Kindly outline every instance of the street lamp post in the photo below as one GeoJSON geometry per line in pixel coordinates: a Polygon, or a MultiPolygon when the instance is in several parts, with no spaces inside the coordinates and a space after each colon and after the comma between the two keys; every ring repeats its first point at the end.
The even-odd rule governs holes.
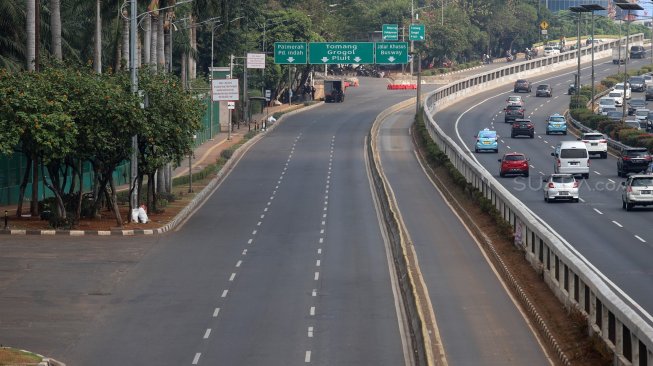
{"type": "Polygon", "coordinates": [[[591,52],[591,109],[594,113],[595,100],[594,102],[595,92],[595,81],[594,58],[595,47],[594,32],[594,11],[606,10],[605,8],[597,4],[585,4],[587,5],[580,5],[591,12],[591,38],[592,42],[591,47],[592,47],[591,52]]]}
{"type": "Polygon", "coordinates": [[[624,100],[622,104],[622,122],[624,121],[626,114],[626,101],[625,103],[626,95],[626,88],[628,87],[627,80],[628,79],[627,68],[629,47],[629,26],[631,10],[644,10],[641,6],[635,3],[630,3],[625,0],[616,0],[620,2],[615,2],[615,6],[616,5],[623,10],[627,10],[626,25],[627,32],[626,37],[626,54],[624,64],[624,91],[623,96],[624,100]]]}
{"type": "Polygon", "coordinates": [[[580,38],[581,40],[580,30],[580,26],[582,18],[582,12],[590,12],[590,10],[584,8],[579,6],[574,6],[569,8],[569,10],[578,14],[577,37],[577,45],[576,49],[577,55],[577,71],[575,84],[576,86],[576,101],[577,103],[580,95],[580,91],[581,69],[580,67],[581,63],[581,45],[580,38]]]}

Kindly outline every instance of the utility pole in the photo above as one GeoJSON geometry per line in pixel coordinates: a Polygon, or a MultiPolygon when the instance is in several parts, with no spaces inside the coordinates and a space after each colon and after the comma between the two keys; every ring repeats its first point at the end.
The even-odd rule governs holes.
{"type": "MultiPolygon", "coordinates": [[[[138,90],[138,77],[136,65],[136,49],[137,27],[137,0],[131,0],[130,17],[130,50],[129,61],[131,84],[131,93],[136,94],[138,90]]],[[[138,187],[136,183],[138,174],[138,142],[137,135],[132,135],[132,150],[130,176],[130,186],[131,190],[130,203],[130,207],[132,210],[138,208],[138,187]]],[[[130,210],[129,220],[131,220],[132,215],[130,210]]]]}

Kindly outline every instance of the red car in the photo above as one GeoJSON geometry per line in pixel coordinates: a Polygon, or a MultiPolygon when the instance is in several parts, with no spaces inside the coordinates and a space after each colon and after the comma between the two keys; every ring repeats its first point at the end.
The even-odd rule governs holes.
{"type": "Polygon", "coordinates": [[[522,175],[525,177],[529,177],[529,160],[524,154],[520,153],[513,152],[504,154],[503,158],[497,160],[501,163],[500,172],[500,176],[504,177],[509,174],[522,175]]]}

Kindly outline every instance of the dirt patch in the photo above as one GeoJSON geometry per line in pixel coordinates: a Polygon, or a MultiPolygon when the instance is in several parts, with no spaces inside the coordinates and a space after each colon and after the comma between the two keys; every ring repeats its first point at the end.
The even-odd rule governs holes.
{"type": "MultiPolygon", "coordinates": [[[[511,274],[547,327],[550,334],[572,365],[589,366],[611,365],[611,358],[605,356],[596,349],[594,340],[589,337],[585,320],[580,314],[569,312],[557,299],[538,273],[534,270],[526,259],[524,250],[514,245],[514,238],[506,235],[492,217],[481,210],[480,205],[473,198],[469,191],[466,191],[456,183],[445,166],[431,166],[428,172],[439,187],[445,194],[447,199],[466,222],[472,226],[478,240],[488,249],[490,244],[501,259],[511,274]]],[[[562,364],[551,342],[546,342],[547,336],[540,327],[535,326],[549,353],[557,364],[562,364]]],[[[499,260],[492,255],[487,255],[498,269],[501,265],[499,260]]],[[[424,147],[414,139],[422,158],[426,153],[424,147]]],[[[535,317],[528,311],[523,312],[528,315],[532,324],[537,324],[535,317]]],[[[513,287],[508,286],[516,299],[521,298],[513,287]]],[[[423,157],[424,166],[429,166],[423,157]]],[[[499,271],[507,282],[505,274],[499,271]]]]}

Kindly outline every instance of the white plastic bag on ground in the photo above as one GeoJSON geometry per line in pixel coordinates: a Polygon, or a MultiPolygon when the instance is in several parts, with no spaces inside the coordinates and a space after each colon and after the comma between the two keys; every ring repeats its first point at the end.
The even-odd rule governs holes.
{"type": "Polygon", "coordinates": [[[135,208],[137,209],[132,209],[131,214],[131,222],[138,222],[139,209],[135,208]]]}
{"type": "Polygon", "coordinates": [[[141,223],[147,223],[149,220],[145,209],[143,205],[139,207],[138,212],[138,221],[141,223]]]}

